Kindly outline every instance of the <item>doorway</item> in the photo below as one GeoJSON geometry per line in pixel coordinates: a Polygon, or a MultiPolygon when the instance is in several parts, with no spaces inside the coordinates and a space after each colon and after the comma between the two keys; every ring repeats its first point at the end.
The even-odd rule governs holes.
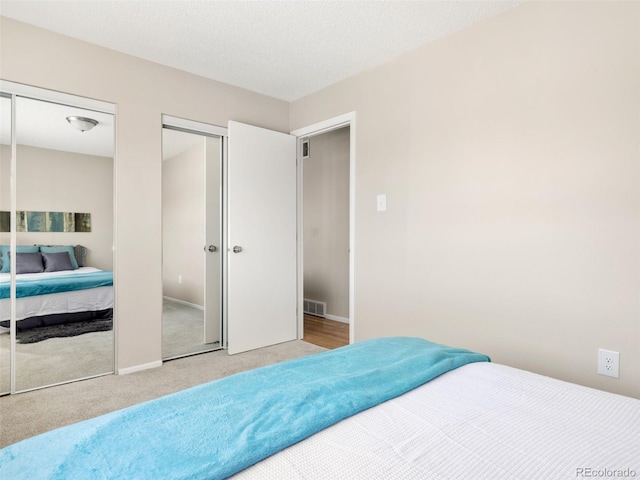
{"type": "Polygon", "coordinates": [[[303,192],[303,255],[304,273],[303,284],[305,341],[329,348],[334,348],[348,344],[349,304],[349,148],[350,127],[346,126],[303,140],[303,192]]]}
{"type": "MultiPolygon", "coordinates": [[[[195,142],[182,148],[181,152],[202,148],[202,138],[217,137],[220,141],[215,149],[205,142],[204,150],[219,152],[215,158],[220,165],[212,167],[208,163],[211,159],[208,154],[206,170],[200,172],[200,180],[206,179],[206,208],[204,214],[196,214],[194,222],[208,225],[191,236],[201,239],[200,247],[195,240],[189,250],[199,250],[200,263],[205,263],[204,305],[188,300],[178,299],[181,306],[204,311],[200,316],[205,326],[197,325],[194,329],[199,340],[189,343],[189,348],[170,356],[163,352],[164,360],[222,348],[232,354],[296,339],[296,213],[296,138],[290,135],[232,121],[228,129],[163,115],[164,133],[173,132],[195,135],[195,142]],[[209,321],[210,315],[215,315],[215,320],[209,321]],[[221,175],[214,178],[214,170],[221,175]],[[215,335],[209,336],[209,327],[215,335]]],[[[163,249],[164,267],[172,261],[171,256],[180,254],[178,247],[171,247],[165,238],[163,249]]],[[[180,271],[167,269],[166,283],[187,282],[186,278],[180,271]]],[[[202,188],[196,180],[177,189],[181,195],[187,192],[195,194],[202,188]]],[[[164,217],[163,230],[166,236],[181,234],[180,229],[173,228],[171,219],[164,217]]],[[[165,179],[179,176],[181,167],[172,173],[162,173],[165,179]]],[[[170,341],[169,328],[164,327],[163,342],[170,341]]],[[[178,214],[188,217],[189,207],[183,207],[178,214]]],[[[169,210],[169,199],[164,198],[163,210],[169,210]]],[[[188,278],[200,278],[198,272],[188,278]]],[[[204,203],[200,194],[198,205],[204,203]]]]}
{"type": "MultiPolygon", "coordinates": [[[[348,342],[352,343],[355,338],[355,157],[356,113],[352,112],[293,131],[292,134],[298,137],[298,156],[303,162],[299,172],[299,203],[304,206],[299,209],[298,223],[301,227],[298,249],[299,253],[298,288],[299,295],[298,320],[299,338],[305,338],[305,311],[321,311],[328,321],[339,323],[343,325],[330,324],[327,329],[329,336],[335,335],[336,328],[348,323],[348,342]],[[308,209],[304,202],[310,202],[305,196],[305,190],[321,190],[314,182],[325,183],[335,190],[318,194],[320,207],[316,206],[308,209]],[[320,147],[320,158],[328,158],[327,163],[320,161],[315,167],[325,171],[318,174],[308,161],[313,162],[314,142],[320,147]],[[324,268],[317,260],[318,255],[338,264],[332,273],[319,273],[324,268]],[[304,218],[315,210],[320,212],[319,227],[304,218]],[[331,238],[325,242],[324,253],[313,252],[319,245],[316,237],[331,238]],[[329,293],[332,274],[343,286],[329,293]],[[333,199],[326,201],[328,195],[336,195],[336,187],[340,192],[340,196],[343,200],[336,204],[333,199]],[[336,227],[338,223],[343,232],[337,235],[330,230],[336,227]],[[326,302],[316,298],[307,298],[315,295],[329,298],[326,302]],[[307,166],[312,171],[311,175],[305,176],[307,166]],[[326,177],[322,182],[318,177],[326,177]],[[341,176],[342,181],[336,179],[341,176]]],[[[317,322],[310,323],[308,319],[306,324],[316,332],[317,322]]],[[[331,344],[334,339],[328,339],[331,344]]]]}

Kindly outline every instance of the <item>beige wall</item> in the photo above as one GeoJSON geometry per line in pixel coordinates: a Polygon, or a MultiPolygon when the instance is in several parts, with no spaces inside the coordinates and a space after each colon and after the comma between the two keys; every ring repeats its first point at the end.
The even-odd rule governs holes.
{"type": "Polygon", "coordinates": [[[161,113],[224,126],[229,118],[286,132],[350,111],[357,111],[356,230],[356,340],[384,335],[409,334],[483,351],[497,361],[603,389],[640,397],[640,228],[640,115],[640,4],[636,2],[527,2],[510,11],[290,104],[91,45],[4,18],[0,20],[0,78],[116,103],[116,277],[118,370],[161,360],[161,113]],[[621,352],[621,378],[617,380],[596,375],[596,353],[598,346],[621,352]],[[379,192],[388,194],[388,212],[376,213],[374,199],[379,192]]]}
{"type": "MultiPolygon", "coordinates": [[[[49,244],[82,245],[88,248],[87,257],[88,265],[111,271],[113,262],[113,159],[47,149],[19,146],[17,152],[17,209],[29,211],[46,211],[91,213],[92,231],[84,233],[58,232],[26,232],[17,234],[17,244],[49,244]]],[[[0,157],[0,178],[7,188],[0,189],[0,210],[10,211],[9,184],[11,152],[11,147],[3,145],[0,157]]],[[[9,243],[9,232],[0,237],[5,245],[9,243]]]]}
{"type": "Polygon", "coordinates": [[[63,36],[5,18],[0,18],[0,75],[2,79],[116,103],[115,240],[116,247],[115,268],[117,371],[159,362],[161,358],[162,260],[161,241],[162,228],[161,223],[162,184],[161,177],[161,115],[165,114],[223,126],[231,119],[281,131],[287,131],[289,105],[285,102],[176,70],[63,36]]]}
{"type": "Polygon", "coordinates": [[[310,158],[304,159],[303,176],[303,224],[304,254],[304,298],[328,303],[326,314],[344,319],[349,319],[349,128],[346,127],[310,138],[310,158]]]}
{"type": "Polygon", "coordinates": [[[180,154],[163,161],[163,210],[163,295],[200,306],[204,306],[204,255],[205,223],[205,184],[204,180],[205,166],[205,136],[197,145],[180,154]],[[178,280],[178,276],[182,276],[182,284],[178,280]]]}
{"type": "Polygon", "coordinates": [[[496,361],[614,392],[640,397],[640,70],[640,2],[527,2],[509,11],[291,104],[291,130],[348,112],[357,110],[355,340],[386,335],[413,335],[486,352],[496,361]],[[620,351],[620,380],[600,376],[595,372],[598,347],[620,351]],[[388,195],[388,212],[376,213],[376,193],[388,195]]]}

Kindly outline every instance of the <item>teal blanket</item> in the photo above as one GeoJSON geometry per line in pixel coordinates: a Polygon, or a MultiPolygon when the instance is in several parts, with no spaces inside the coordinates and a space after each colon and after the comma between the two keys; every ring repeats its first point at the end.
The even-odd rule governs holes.
{"type": "MultiPolygon", "coordinates": [[[[16,279],[16,298],[79,290],[113,285],[113,273],[110,271],[96,271],[98,272],[81,273],[70,275],[63,275],[37,279],[32,280],[16,279]]],[[[0,299],[9,297],[10,282],[2,282],[0,285],[0,299]]]]}
{"type": "Polygon", "coordinates": [[[129,480],[210,479],[226,478],[295,443],[345,418],[409,391],[439,375],[470,362],[490,361],[487,356],[410,337],[389,337],[360,342],[338,349],[241,373],[33,437],[0,450],[0,479],[125,479],[129,480]]]}

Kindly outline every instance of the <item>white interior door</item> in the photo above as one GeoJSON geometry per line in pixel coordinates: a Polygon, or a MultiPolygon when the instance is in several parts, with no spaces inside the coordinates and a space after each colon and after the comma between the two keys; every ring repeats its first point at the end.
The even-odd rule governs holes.
{"type": "Polygon", "coordinates": [[[228,236],[227,305],[227,345],[229,355],[297,339],[296,311],[297,297],[296,189],[296,137],[236,122],[229,121],[227,183],[228,187],[227,232],[228,236]]]}

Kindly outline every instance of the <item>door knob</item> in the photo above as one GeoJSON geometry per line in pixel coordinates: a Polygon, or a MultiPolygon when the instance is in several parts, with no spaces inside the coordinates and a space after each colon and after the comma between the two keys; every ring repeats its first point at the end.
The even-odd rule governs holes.
{"type": "Polygon", "coordinates": [[[213,252],[217,251],[217,247],[213,245],[209,245],[208,250],[209,252],[213,252]]]}
{"type": "Polygon", "coordinates": [[[235,253],[239,253],[243,251],[241,250],[243,250],[241,246],[236,246],[238,245],[234,246],[232,250],[234,254],[235,253]]]}

